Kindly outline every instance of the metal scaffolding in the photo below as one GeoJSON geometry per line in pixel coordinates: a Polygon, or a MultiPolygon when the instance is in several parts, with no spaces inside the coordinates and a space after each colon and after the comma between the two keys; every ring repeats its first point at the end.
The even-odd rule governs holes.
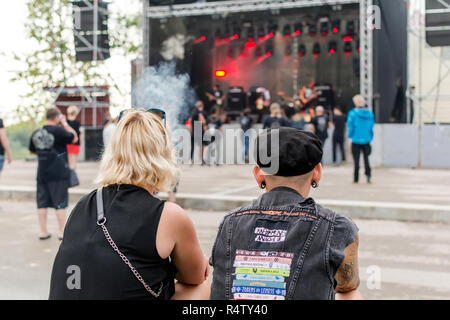
{"type": "Polygon", "coordinates": [[[360,43],[361,47],[360,58],[360,91],[366,100],[369,108],[373,111],[373,93],[374,89],[373,74],[373,30],[369,22],[369,19],[372,12],[372,0],[360,0],[360,43]]]}
{"type": "Polygon", "coordinates": [[[328,5],[332,6],[337,5],[354,4],[359,2],[359,0],[293,0],[289,1],[283,0],[229,0],[231,1],[226,1],[207,3],[197,3],[180,5],[147,7],[147,17],[153,19],[157,19],[173,17],[212,15],[233,13],[259,11],[274,10],[289,9],[320,6],[328,5]]]}
{"type": "MultiPolygon", "coordinates": [[[[412,122],[416,123],[421,127],[423,123],[430,122],[439,126],[439,122],[448,122],[450,118],[450,109],[447,118],[443,119],[439,118],[437,112],[439,109],[440,103],[450,101],[450,95],[440,93],[444,82],[450,77],[450,62],[443,55],[444,47],[432,47],[426,43],[426,31],[436,31],[436,27],[427,27],[425,24],[425,18],[426,14],[433,14],[446,12],[450,12],[450,0],[437,0],[447,9],[431,10],[426,10],[423,3],[417,3],[417,6],[409,12],[408,27],[408,33],[410,44],[408,55],[408,82],[406,94],[408,101],[407,111],[412,122]],[[433,62],[437,63],[438,70],[436,76],[432,75],[433,80],[428,82],[427,88],[424,83],[426,80],[427,73],[432,71],[423,65],[429,64],[433,62]]],[[[438,29],[443,30],[440,26],[438,29]]]]}

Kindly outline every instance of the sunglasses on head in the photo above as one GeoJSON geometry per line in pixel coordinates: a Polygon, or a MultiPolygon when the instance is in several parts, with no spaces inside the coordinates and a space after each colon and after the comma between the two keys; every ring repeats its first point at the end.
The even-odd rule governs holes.
{"type": "MultiPolygon", "coordinates": [[[[145,112],[149,112],[156,115],[157,116],[162,120],[164,120],[164,127],[166,127],[166,112],[163,110],[156,108],[149,108],[145,110],[145,112]]],[[[122,110],[119,115],[118,121],[120,122],[120,121],[128,111],[134,110],[135,111],[140,109],[125,109],[127,110],[122,110]]]]}

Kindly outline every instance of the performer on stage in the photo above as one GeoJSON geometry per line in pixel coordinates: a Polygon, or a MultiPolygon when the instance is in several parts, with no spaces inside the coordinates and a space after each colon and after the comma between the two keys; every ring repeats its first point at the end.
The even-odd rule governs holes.
{"type": "Polygon", "coordinates": [[[315,81],[311,81],[309,85],[301,88],[299,96],[302,103],[304,109],[315,107],[316,102],[317,104],[318,93],[315,87],[316,83],[315,81]]]}
{"type": "Polygon", "coordinates": [[[262,123],[264,119],[264,116],[268,114],[269,112],[269,107],[271,103],[271,98],[270,91],[265,88],[261,87],[260,87],[256,89],[258,96],[255,103],[256,105],[256,111],[258,115],[258,123],[262,123]]]}
{"type": "Polygon", "coordinates": [[[215,108],[217,109],[219,117],[220,116],[221,116],[223,111],[224,97],[223,91],[221,90],[219,85],[217,84],[213,87],[212,93],[207,92],[205,93],[208,98],[210,103],[212,103],[212,107],[209,109],[211,110],[215,108]]]}

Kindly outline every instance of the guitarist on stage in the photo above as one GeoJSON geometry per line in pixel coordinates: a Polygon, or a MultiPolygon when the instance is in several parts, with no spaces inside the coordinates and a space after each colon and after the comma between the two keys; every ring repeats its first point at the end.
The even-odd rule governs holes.
{"type": "Polygon", "coordinates": [[[221,116],[223,112],[224,98],[223,92],[221,91],[220,86],[216,84],[213,89],[212,93],[207,92],[205,93],[209,100],[212,104],[212,106],[211,110],[215,108],[218,112],[219,117],[221,116]]]}

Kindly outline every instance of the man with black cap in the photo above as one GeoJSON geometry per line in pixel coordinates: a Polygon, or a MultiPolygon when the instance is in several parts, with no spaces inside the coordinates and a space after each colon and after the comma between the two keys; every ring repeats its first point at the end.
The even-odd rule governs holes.
{"type": "Polygon", "coordinates": [[[323,153],[321,141],[312,133],[292,128],[278,128],[265,131],[256,138],[256,163],[253,173],[258,186],[267,191],[249,205],[237,209],[226,215],[220,226],[209,263],[214,267],[211,300],[243,300],[360,299],[358,265],[358,228],[351,220],[319,205],[309,196],[310,190],[319,186],[322,174],[321,162],[323,153]]]}

